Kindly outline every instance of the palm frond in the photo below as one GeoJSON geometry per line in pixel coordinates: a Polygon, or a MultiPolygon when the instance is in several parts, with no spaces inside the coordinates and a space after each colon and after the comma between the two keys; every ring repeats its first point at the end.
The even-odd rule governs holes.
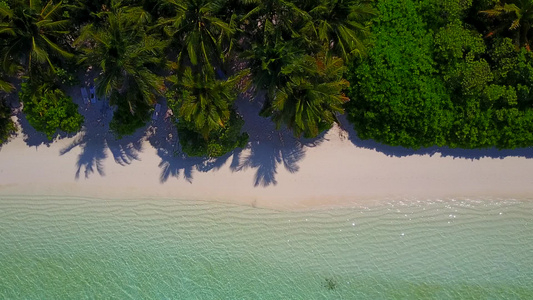
{"type": "Polygon", "coordinates": [[[8,5],[8,4],[2,1],[1,3],[0,1],[0,17],[5,18],[12,18],[13,16],[13,11],[8,5]]]}
{"type": "Polygon", "coordinates": [[[42,35],[41,38],[45,41],[49,47],[62,56],[66,58],[70,58],[74,57],[74,55],[64,50],[56,44],[47,38],[46,36],[42,35]]]}
{"type": "Polygon", "coordinates": [[[4,27],[2,23],[0,23],[0,34],[9,35],[14,36],[15,34],[15,33],[14,29],[6,26],[4,27]]]}
{"type": "Polygon", "coordinates": [[[42,10],[40,14],[40,15],[42,18],[43,19],[48,19],[57,14],[61,8],[62,6],[62,1],[55,5],[54,6],[52,0],[50,0],[42,10]]]}
{"type": "Polygon", "coordinates": [[[30,58],[30,62],[34,60],[35,60],[40,63],[43,63],[48,62],[48,53],[42,49],[38,46],[35,40],[35,38],[32,38],[32,44],[30,58]]]}
{"type": "MultiPolygon", "coordinates": [[[[68,20],[64,20],[54,21],[48,19],[44,19],[36,23],[37,26],[44,29],[49,29],[55,32],[57,32],[57,30],[67,29],[70,22],[68,20]]],[[[64,31],[62,33],[67,33],[70,31],[64,31]]]]}
{"type": "Polygon", "coordinates": [[[1,79],[0,80],[0,91],[7,93],[9,93],[13,91],[14,90],[14,86],[10,83],[1,79]]]}

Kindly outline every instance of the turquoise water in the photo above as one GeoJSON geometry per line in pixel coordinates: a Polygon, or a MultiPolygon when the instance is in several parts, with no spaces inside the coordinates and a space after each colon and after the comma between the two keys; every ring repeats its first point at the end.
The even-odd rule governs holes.
{"type": "Polygon", "coordinates": [[[0,202],[0,299],[347,299],[533,299],[533,201],[499,200],[396,201],[363,207],[292,212],[287,212],[202,202],[159,200],[127,201],[92,199],[1,197],[0,202]]]}

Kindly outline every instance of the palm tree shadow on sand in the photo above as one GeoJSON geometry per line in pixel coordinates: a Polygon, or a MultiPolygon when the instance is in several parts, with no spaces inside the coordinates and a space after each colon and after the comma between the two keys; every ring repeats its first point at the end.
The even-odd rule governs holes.
{"type": "Polygon", "coordinates": [[[148,131],[148,141],[156,150],[158,155],[161,160],[158,166],[161,170],[160,177],[160,182],[165,183],[172,177],[178,179],[181,177],[192,184],[194,171],[205,172],[220,169],[226,162],[232,154],[238,152],[237,150],[218,158],[189,157],[185,154],[181,152],[178,142],[177,133],[175,127],[168,123],[166,127],[156,126],[151,127],[148,131]]]}
{"type": "Polygon", "coordinates": [[[423,148],[415,150],[399,146],[391,146],[380,143],[373,140],[363,140],[358,137],[351,123],[347,120],[345,114],[339,118],[341,125],[341,127],[348,138],[355,146],[380,152],[388,156],[397,157],[401,157],[417,155],[430,155],[428,156],[438,155],[445,157],[459,158],[473,160],[478,160],[482,158],[495,158],[502,159],[508,157],[516,157],[533,158],[533,147],[513,149],[499,150],[495,148],[481,149],[465,149],[442,147],[433,147],[423,148]]]}
{"type": "Polygon", "coordinates": [[[261,140],[253,140],[248,144],[247,154],[241,156],[236,163],[231,165],[232,171],[238,172],[249,168],[256,169],[254,180],[254,186],[262,186],[264,187],[277,184],[276,176],[279,165],[282,165],[289,173],[295,173],[299,171],[298,162],[305,157],[304,143],[294,140],[290,133],[284,132],[276,132],[271,135],[265,134],[268,138],[273,137],[267,141],[261,140]]]}
{"type": "MultiPolygon", "coordinates": [[[[280,164],[292,174],[299,170],[298,162],[305,157],[305,148],[317,145],[324,139],[321,137],[310,140],[299,140],[293,137],[291,132],[287,130],[275,130],[274,124],[268,119],[259,116],[260,105],[257,101],[251,102],[244,98],[239,98],[237,104],[239,112],[245,120],[243,130],[251,136],[246,149],[236,149],[218,158],[196,157],[189,157],[181,152],[175,127],[170,122],[170,117],[159,120],[148,130],[147,139],[152,146],[157,150],[157,154],[161,160],[159,165],[161,169],[160,182],[165,183],[172,177],[178,179],[182,178],[189,182],[193,181],[194,173],[218,170],[228,164],[231,171],[238,172],[251,168],[256,170],[253,182],[254,186],[267,186],[277,184],[276,175],[280,164]]],[[[164,106],[163,112],[167,110],[164,106]]]]}
{"type": "Polygon", "coordinates": [[[77,147],[81,147],[81,152],[78,157],[76,164],[76,169],[75,178],[79,179],[82,170],[85,178],[89,178],[90,175],[96,171],[100,176],[105,176],[105,170],[104,172],[103,162],[107,157],[106,151],[107,145],[105,139],[101,138],[96,138],[90,137],[90,134],[84,131],[70,144],[66,147],[60,150],[60,155],[64,155],[77,147]]]}
{"type": "Polygon", "coordinates": [[[250,134],[250,140],[246,150],[240,153],[239,157],[235,158],[230,168],[236,172],[251,168],[256,170],[254,178],[254,186],[262,186],[277,185],[276,175],[278,171],[278,166],[281,165],[290,173],[295,173],[299,171],[299,167],[298,162],[302,160],[305,156],[305,148],[317,146],[324,141],[324,133],[318,137],[313,139],[300,139],[293,136],[292,132],[285,128],[280,130],[276,129],[274,123],[269,119],[258,116],[262,103],[256,98],[253,102],[248,100],[245,96],[237,101],[238,110],[246,121],[243,130],[250,134]]]}
{"type": "Polygon", "coordinates": [[[172,177],[178,179],[181,177],[192,184],[194,171],[205,172],[219,169],[226,164],[227,160],[233,155],[240,152],[239,148],[219,158],[190,157],[183,153],[179,145],[177,131],[173,123],[173,116],[168,109],[164,100],[161,104],[162,115],[157,120],[153,120],[146,133],[146,139],[152,147],[156,149],[156,153],[161,160],[158,166],[161,170],[159,181],[164,184],[172,177]]]}
{"type": "MultiPolygon", "coordinates": [[[[76,169],[75,178],[79,179],[81,173],[83,173],[85,178],[89,178],[91,174],[97,173],[101,176],[105,176],[105,172],[103,163],[107,156],[107,150],[110,151],[116,163],[125,166],[130,164],[134,161],[139,160],[139,155],[143,150],[143,142],[146,128],[140,129],[133,135],[118,139],[109,129],[109,122],[112,117],[112,110],[104,101],[98,101],[87,105],[79,102],[80,107],[79,111],[85,116],[85,122],[81,131],[69,145],[60,150],[60,155],[64,155],[74,149],[79,147],[81,150],[76,163],[76,169]]],[[[79,99],[82,97],[73,97],[79,99]]]]}
{"type": "MultiPolygon", "coordinates": [[[[172,177],[178,179],[182,178],[192,183],[195,172],[205,172],[218,170],[228,164],[231,171],[236,172],[252,169],[256,169],[252,185],[265,187],[278,184],[276,177],[280,164],[290,173],[296,173],[300,169],[298,164],[305,156],[305,148],[315,146],[321,143],[324,139],[323,135],[313,139],[296,139],[288,129],[276,130],[272,120],[258,116],[261,104],[256,98],[253,102],[244,97],[240,97],[237,102],[238,110],[245,120],[244,130],[251,136],[246,149],[236,149],[227,154],[217,158],[195,157],[189,157],[181,152],[176,129],[172,121],[173,116],[169,113],[165,101],[162,102],[161,114],[157,120],[153,120],[145,127],[138,130],[135,134],[119,139],[109,130],[109,123],[112,117],[112,110],[107,104],[102,102],[92,103],[88,105],[79,102],[79,111],[85,116],[85,122],[82,129],[77,135],[72,142],[60,150],[60,155],[64,155],[77,148],[81,150],[76,162],[75,179],[82,177],[88,178],[95,173],[101,176],[105,176],[104,162],[109,156],[108,149],[116,163],[125,166],[130,164],[140,159],[139,154],[144,151],[143,145],[146,140],[156,149],[156,153],[161,160],[158,166],[161,170],[159,181],[164,184],[172,177]]],[[[73,90],[74,99],[82,99],[73,90]]]]}
{"type": "Polygon", "coordinates": [[[39,148],[38,147],[43,145],[49,147],[55,140],[70,136],[65,133],[60,133],[55,136],[53,140],[49,140],[45,134],[34,129],[29,123],[25,115],[20,108],[20,103],[19,106],[16,110],[16,114],[18,121],[18,125],[23,137],[23,139],[27,146],[39,148]]]}

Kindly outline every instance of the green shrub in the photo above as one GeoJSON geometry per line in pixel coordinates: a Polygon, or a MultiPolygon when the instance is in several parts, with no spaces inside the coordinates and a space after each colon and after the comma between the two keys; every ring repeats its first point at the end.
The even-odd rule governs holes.
{"type": "Polygon", "coordinates": [[[533,145],[533,125],[531,121],[533,114],[533,54],[524,48],[518,49],[511,39],[497,36],[488,38],[478,31],[479,23],[478,12],[471,8],[486,6],[478,1],[444,0],[413,1],[379,0],[376,5],[380,14],[374,21],[373,34],[374,46],[369,52],[368,57],[350,67],[348,78],[351,82],[350,99],[346,111],[360,137],[364,139],[373,139],[387,144],[416,148],[434,145],[467,148],[485,148],[489,147],[506,148],[526,147],[533,145]]]}
{"type": "Polygon", "coordinates": [[[237,148],[242,148],[246,146],[249,137],[247,133],[241,133],[241,129],[245,121],[238,115],[233,110],[227,125],[221,129],[211,133],[208,139],[205,139],[201,134],[194,130],[194,126],[182,120],[177,120],[176,124],[178,131],[178,135],[183,152],[188,155],[202,157],[206,156],[211,157],[219,157],[237,148]]]}
{"type": "Polygon", "coordinates": [[[127,101],[132,98],[141,97],[134,91],[129,90],[125,95],[121,95],[115,90],[111,95],[110,102],[116,104],[116,108],[109,126],[116,134],[120,138],[126,135],[131,135],[138,129],[146,125],[150,118],[150,111],[151,107],[145,101],[127,101]],[[135,104],[135,108],[132,109],[131,105],[135,104]]]}
{"type": "Polygon", "coordinates": [[[450,110],[451,104],[444,85],[438,74],[433,57],[433,34],[426,27],[422,17],[419,13],[422,4],[416,1],[408,0],[404,1],[381,1],[377,3],[379,14],[372,29],[374,46],[363,61],[354,63],[350,68],[348,76],[350,83],[349,95],[351,99],[346,108],[349,120],[353,122],[356,130],[361,138],[366,139],[371,138],[387,144],[415,148],[434,145],[443,145],[447,142],[445,136],[453,120],[450,110]]]}
{"type": "Polygon", "coordinates": [[[0,100],[0,144],[2,144],[8,141],[9,137],[16,131],[16,127],[14,123],[11,119],[11,111],[9,107],[7,106],[3,100],[0,100]]]}
{"type": "Polygon", "coordinates": [[[64,131],[70,133],[74,133],[80,130],[81,126],[84,121],[84,117],[78,113],[78,105],[74,103],[70,97],[65,95],[63,91],[47,84],[42,84],[38,85],[30,83],[22,83],[19,97],[24,105],[23,110],[30,124],[37,130],[46,134],[47,138],[51,140],[58,130],[64,131]]]}

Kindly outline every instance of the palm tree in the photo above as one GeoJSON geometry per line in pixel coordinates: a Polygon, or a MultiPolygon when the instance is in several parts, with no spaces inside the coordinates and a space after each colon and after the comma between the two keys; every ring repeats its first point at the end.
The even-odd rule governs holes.
{"type": "Polygon", "coordinates": [[[345,61],[349,61],[352,57],[357,56],[361,57],[365,51],[365,44],[364,39],[370,34],[369,27],[366,22],[377,13],[366,0],[317,0],[312,4],[307,4],[310,8],[309,13],[312,17],[313,21],[309,22],[303,27],[302,32],[313,40],[317,40],[326,51],[331,51],[336,56],[340,57],[345,61]]]}
{"type": "Polygon", "coordinates": [[[6,80],[3,78],[7,77],[3,69],[0,69],[0,92],[9,93],[13,91],[14,90],[14,86],[6,80]]]}
{"type": "Polygon", "coordinates": [[[14,123],[11,119],[11,110],[9,106],[5,103],[3,98],[0,97],[0,145],[8,140],[12,133],[16,131],[16,127],[14,123]]]}
{"type": "Polygon", "coordinates": [[[310,16],[303,10],[298,7],[293,1],[287,0],[240,0],[245,5],[256,5],[240,19],[249,23],[253,29],[252,35],[257,43],[267,45],[278,40],[287,40],[299,37],[299,35],[296,24],[299,24],[300,22],[310,20],[310,16]]]}
{"type": "MultiPolygon", "coordinates": [[[[9,46],[8,41],[14,34],[12,22],[13,11],[11,9],[5,2],[0,2],[0,53],[4,53],[4,52],[9,46]]],[[[4,59],[0,68],[0,91],[7,93],[11,92],[14,88],[12,84],[3,79],[8,75],[5,73],[13,73],[13,70],[10,71],[14,65],[11,60],[4,61],[4,59]]]]}
{"type": "MultiPolygon", "coordinates": [[[[4,80],[0,77],[0,91],[3,92],[8,93],[12,92],[14,88],[12,84],[11,85],[8,81],[4,80]]],[[[2,74],[0,74],[0,75],[4,75],[2,74]]]]}
{"type": "Polygon", "coordinates": [[[235,29],[217,16],[222,8],[224,3],[220,1],[200,0],[164,0],[164,5],[172,9],[176,15],[172,17],[160,20],[159,25],[163,27],[166,33],[174,39],[178,46],[176,63],[175,68],[182,70],[183,60],[185,57],[194,67],[199,66],[194,70],[201,70],[204,72],[213,72],[214,67],[219,67],[224,60],[224,56],[230,50],[228,46],[235,29]]]}
{"type": "Polygon", "coordinates": [[[112,105],[117,105],[118,109],[114,116],[114,120],[121,120],[130,124],[124,124],[125,131],[118,133],[123,134],[131,133],[138,127],[143,125],[147,118],[149,109],[155,101],[156,96],[161,94],[165,89],[164,78],[151,71],[152,66],[161,65],[164,57],[162,51],[166,47],[166,43],[160,40],[157,36],[146,33],[146,26],[150,20],[150,15],[139,7],[133,7],[121,6],[121,2],[113,1],[110,10],[101,12],[97,14],[104,21],[104,26],[100,27],[91,24],[83,28],[80,36],[75,43],[83,53],[81,61],[96,65],[102,71],[96,79],[96,94],[100,97],[104,96],[109,98],[112,105]]]}
{"type": "MultiPolygon", "coordinates": [[[[0,68],[0,144],[4,143],[15,129],[14,124],[11,119],[11,109],[5,103],[2,93],[8,93],[14,90],[14,86],[4,79],[7,76],[6,67],[9,68],[11,66],[5,66],[1,65],[0,68]]],[[[12,28],[11,19],[13,12],[5,2],[0,2],[0,54],[8,46],[7,41],[14,33],[12,28]]]]}
{"type": "Polygon", "coordinates": [[[241,131],[244,121],[236,112],[233,106],[238,91],[248,88],[245,86],[241,86],[242,80],[249,72],[242,71],[224,80],[215,79],[212,73],[196,73],[188,66],[180,77],[176,76],[172,77],[176,84],[175,96],[168,99],[169,106],[176,115],[175,123],[177,128],[182,151],[190,156],[201,156],[218,157],[238,147],[245,147],[249,136],[241,131]]]}
{"type": "Polygon", "coordinates": [[[192,69],[187,67],[178,82],[178,94],[176,99],[169,99],[169,105],[174,112],[177,112],[177,117],[182,120],[191,124],[195,131],[201,134],[205,140],[209,139],[211,133],[226,127],[233,109],[232,105],[236,98],[237,94],[236,88],[238,83],[246,73],[240,73],[231,77],[226,80],[217,80],[208,73],[193,73],[192,69]]]}
{"type": "Polygon", "coordinates": [[[280,85],[276,88],[275,96],[271,104],[270,110],[272,117],[278,128],[283,124],[292,130],[296,137],[302,134],[306,137],[315,137],[322,131],[330,127],[337,120],[336,113],[343,113],[342,105],[349,100],[343,92],[350,84],[342,77],[345,69],[342,59],[335,57],[331,57],[322,54],[314,56],[306,55],[282,68],[281,75],[287,78],[284,84],[280,85]]]}
{"type": "Polygon", "coordinates": [[[530,30],[533,26],[533,0],[508,0],[506,1],[501,1],[493,7],[495,8],[479,12],[491,17],[495,17],[500,19],[510,27],[507,29],[513,31],[518,30],[515,40],[520,46],[525,46],[529,51],[530,49],[529,36],[530,30]]]}
{"type": "Polygon", "coordinates": [[[270,103],[275,96],[276,87],[285,83],[287,76],[281,76],[282,68],[298,59],[303,54],[303,50],[297,47],[294,42],[284,42],[280,40],[276,42],[263,45],[258,43],[254,43],[250,50],[244,51],[241,56],[249,61],[248,65],[251,72],[253,82],[258,89],[267,91],[263,112],[264,113],[266,108],[270,107],[270,103]]]}
{"type": "Polygon", "coordinates": [[[13,25],[11,24],[11,20],[13,16],[13,11],[9,6],[8,4],[3,1],[0,1],[0,35],[4,35],[5,34],[10,35],[14,35],[13,25]]]}
{"type": "Polygon", "coordinates": [[[65,58],[70,58],[74,56],[57,43],[59,39],[68,33],[67,27],[69,20],[65,19],[60,15],[63,7],[62,2],[55,4],[50,0],[46,5],[42,6],[40,1],[27,0],[29,1],[14,0],[12,11],[5,10],[5,6],[1,9],[4,16],[8,16],[11,20],[8,26],[2,24],[2,32],[11,35],[3,46],[2,57],[2,65],[4,68],[12,62],[16,64],[21,64],[31,75],[33,67],[41,65],[48,65],[52,71],[56,72],[52,59],[52,55],[65,58]]]}

